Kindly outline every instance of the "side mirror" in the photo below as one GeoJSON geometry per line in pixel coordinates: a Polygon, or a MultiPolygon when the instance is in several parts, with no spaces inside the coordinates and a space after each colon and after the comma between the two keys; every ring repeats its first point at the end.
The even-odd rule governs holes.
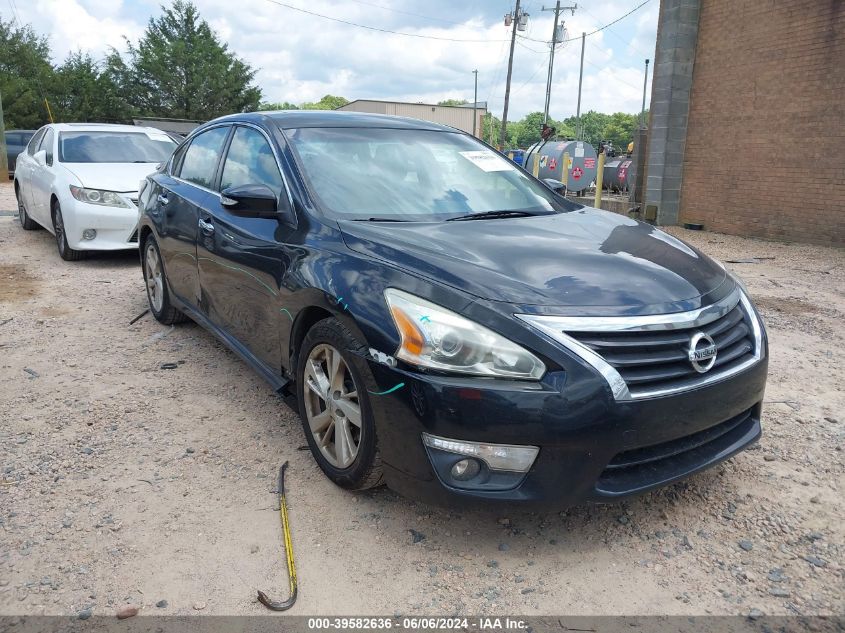
{"type": "Polygon", "coordinates": [[[47,166],[47,153],[45,150],[41,150],[34,153],[33,157],[37,163],[43,166],[47,166]]]}
{"type": "Polygon", "coordinates": [[[276,194],[266,185],[254,184],[225,188],[221,193],[220,204],[234,214],[247,217],[278,218],[280,211],[276,194]]]}
{"type": "Polygon", "coordinates": [[[544,184],[554,192],[562,196],[566,196],[567,192],[567,186],[559,180],[548,178],[543,180],[544,184]]]}

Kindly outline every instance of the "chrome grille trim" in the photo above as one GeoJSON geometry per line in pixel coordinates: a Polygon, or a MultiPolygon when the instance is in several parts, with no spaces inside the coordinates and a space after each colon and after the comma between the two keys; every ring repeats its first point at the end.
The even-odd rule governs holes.
{"type": "Polygon", "coordinates": [[[723,300],[706,307],[688,312],[659,315],[600,317],[574,317],[515,314],[515,316],[576,355],[590,365],[604,377],[617,401],[635,400],[665,396],[688,391],[725,380],[749,369],[763,359],[764,353],[762,326],[747,295],[738,287],[723,300]],[[741,305],[746,321],[750,326],[754,345],[750,358],[723,371],[716,370],[695,376],[675,385],[631,390],[619,372],[598,353],[572,336],[567,332],[651,332],[700,327],[723,317],[735,308],[737,304],[741,305]]]}
{"type": "Polygon", "coordinates": [[[728,295],[719,301],[706,307],[686,312],[651,315],[596,317],[568,317],[564,316],[536,317],[529,315],[515,315],[524,320],[528,317],[546,320],[556,328],[568,332],[594,332],[663,331],[699,327],[720,318],[730,312],[740,301],[740,291],[738,286],[728,295]]]}

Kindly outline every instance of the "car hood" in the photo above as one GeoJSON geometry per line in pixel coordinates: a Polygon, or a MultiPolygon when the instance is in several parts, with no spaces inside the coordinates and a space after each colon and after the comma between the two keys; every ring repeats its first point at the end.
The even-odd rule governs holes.
{"type": "Polygon", "coordinates": [[[702,299],[725,283],[726,273],[721,266],[695,249],[651,225],[598,209],[586,207],[561,214],[515,218],[433,223],[373,223],[339,221],[346,245],[351,249],[459,289],[483,299],[524,305],[585,308],[592,313],[633,313],[681,311],[709,301],[702,299]],[[598,306],[608,306],[610,310],[588,310],[598,306]]]}
{"type": "Polygon", "coordinates": [[[62,166],[76,177],[84,187],[120,192],[137,192],[139,188],[139,183],[148,175],[157,169],[157,163],[62,163],[62,166]]]}

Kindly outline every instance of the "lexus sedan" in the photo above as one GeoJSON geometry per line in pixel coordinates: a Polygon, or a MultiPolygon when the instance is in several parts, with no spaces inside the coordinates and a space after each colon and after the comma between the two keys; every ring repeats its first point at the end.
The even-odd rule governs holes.
{"type": "Polygon", "coordinates": [[[741,283],[716,261],[649,224],[571,202],[475,138],[450,128],[417,120],[359,113],[301,111],[241,114],[218,119],[197,128],[141,187],[140,254],[151,313],[165,325],[189,318],[213,332],[283,395],[295,396],[308,444],[323,473],[342,488],[361,489],[385,483],[399,492],[429,501],[499,500],[561,507],[584,501],[609,501],[665,485],[725,460],[758,440],[767,366],[767,343],[763,324],[741,283]]]}
{"type": "Polygon", "coordinates": [[[108,124],[64,123],[46,125],[36,132],[18,158],[14,180],[20,222],[25,231],[43,227],[55,235],[59,254],[64,260],[73,261],[83,258],[87,251],[137,249],[137,193],[140,181],[168,158],[177,145],[166,133],[153,128],[108,124]]]}

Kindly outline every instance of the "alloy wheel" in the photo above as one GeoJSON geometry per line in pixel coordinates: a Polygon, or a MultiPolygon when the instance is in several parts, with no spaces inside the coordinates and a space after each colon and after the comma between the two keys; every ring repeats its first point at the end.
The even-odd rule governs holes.
{"type": "Polygon", "coordinates": [[[145,262],[145,279],[149,302],[155,313],[160,313],[163,307],[164,289],[164,284],[163,273],[160,258],[154,244],[151,240],[146,247],[145,262]]]}
{"type": "Polygon", "coordinates": [[[54,224],[55,236],[60,254],[64,255],[66,246],[64,235],[64,229],[63,220],[60,208],[56,206],[54,214],[54,224]]]}
{"type": "Polygon", "coordinates": [[[22,225],[26,223],[27,216],[25,208],[21,198],[19,190],[16,187],[16,195],[18,208],[19,220],[22,225]]]}
{"type": "Polygon", "coordinates": [[[312,349],[306,362],[304,377],[304,404],[308,424],[317,446],[330,464],[341,469],[348,468],[355,461],[361,442],[362,421],[360,404],[357,389],[350,369],[338,350],[327,344],[319,344],[312,349]]]}

